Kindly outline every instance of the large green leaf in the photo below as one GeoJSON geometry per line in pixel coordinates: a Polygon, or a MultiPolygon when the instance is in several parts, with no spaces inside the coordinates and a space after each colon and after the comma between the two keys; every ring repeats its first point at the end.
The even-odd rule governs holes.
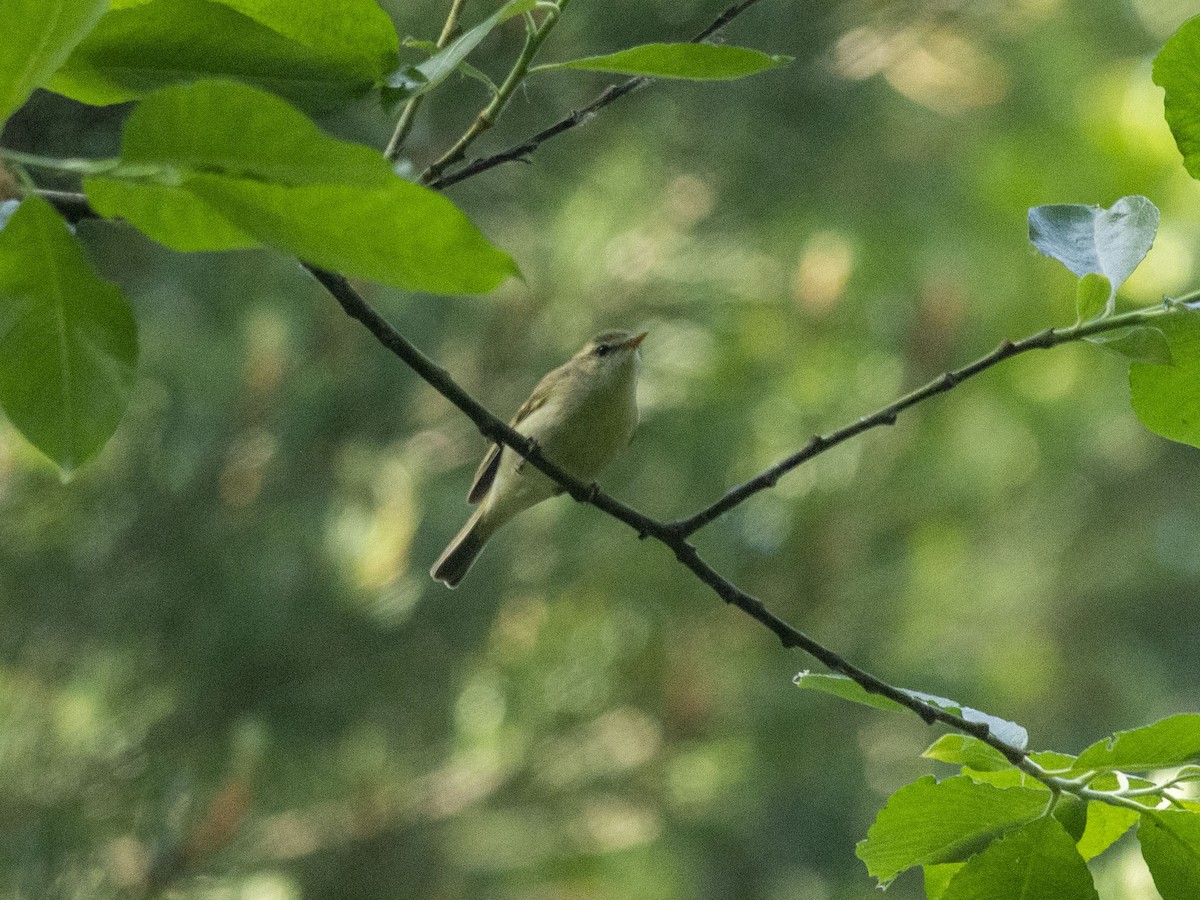
{"type": "Polygon", "coordinates": [[[238,83],[210,81],[162,89],[146,98],[126,123],[121,164],[111,174],[85,179],[85,188],[93,205],[102,215],[124,218],[157,241],[179,250],[235,249],[264,243],[326,268],[412,290],[436,293],[476,293],[488,291],[518,271],[511,257],[494,247],[457,207],[440,194],[395,176],[380,152],[323,135],[303,114],[280,100],[238,83]]]}
{"type": "MultiPolygon", "coordinates": [[[[1107,279],[1109,292],[1105,305],[1108,312],[1112,312],[1116,292],[1143,259],[1153,244],[1159,222],[1159,211],[1151,201],[1141,196],[1126,196],[1107,209],[1092,205],[1051,205],[1031,208],[1028,213],[1029,239],[1043,254],[1059,260],[1071,271],[1082,278],[1092,274],[1102,275],[1107,279]]],[[[1093,316],[1100,311],[1088,309],[1093,316]]]]}
{"type": "Polygon", "coordinates": [[[538,66],[536,71],[546,71],[559,69],[576,69],[627,75],[696,80],[727,80],[741,78],[768,70],[790,62],[791,56],[771,55],[758,50],[734,46],[699,43],[651,43],[612,53],[538,66]]]}
{"type": "MultiPolygon", "coordinates": [[[[843,675],[803,672],[794,677],[794,683],[801,688],[829,694],[857,703],[888,711],[907,711],[906,707],[884,696],[868,692],[855,682],[843,675]]],[[[917,691],[902,688],[901,691],[909,696],[959,716],[969,722],[986,724],[993,735],[1015,747],[1022,749],[1028,744],[1028,733],[1023,727],[1015,723],[960,704],[956,701],[917,691]]]]}
{"type": "Polygon", "coordinates": [[[956,733],[944,734],[921,754],[927,758],[958,765],[980,772],[990,772],[1001,771],[1012,768],[1012,763],[997,750],[991,746],[973,737],[956,733]]]}
{"type": "Polygon", "coordinates": [[[403,65],[386,78],[385,97],[392,102],[417,96],[433,89],[449,76],[496,26],[516,15],[532,10],[536,4],[536,0],[510,0],[497,11],[479,24],[465,32],[418,65],[403,65]]]}
{"type": "Polygon", "coordinates": [[[986,847],[994,838],[1041,815],[1047,808],[1048,792],[1014,788],[1003,789],[975,782],[964,776],[956,776],[937,783],[932,776],[926,776],[894,793],[869,830],[867,838],[858,844],[856,851],[872,875],[886,886],[900,873],[914,866],[964,861],[986,847]]]}
{"type": "Polygon", "coordinates": [[[1098,896],[1086,864],[1075,847],[1075,842],[1054,817],[1045,817],[1013,830],[966,863],[955,875],[941,896],[941,900],[1095,900],[1098,896]]]}
{"type": "Polygon", "coordinates": [[[1200,312],[1181,312],[1155,320],[1155,327],[1165,335],[1173,365],[1167,366],[1134,363],[1130,368],[1131,401],[1139,420],[1148,428],[1163,437],[1200,448],[1200,312]]]}
{"type": "Polygon", "coordinates": [[[1183,765],[1187,763],[1200,761],[1200,714],[1182,714],[1166,718],[1150,725],[1116,734],[1090,746],[1079,755],[1074,767],[1083,771],[1109,771],[1140,772],[1183,765]]]}
{"type": "Polygon", "coordinates": [[[246,0],[214,0],[237,11],[306,47],[354,65],[364,78],[377,82],[396,65],[399,39],[392,21],[375,0],[246,0]]]}
{"type": "Polygon", "coordinates": [[[1155,59],[1153,67],[1153,82],[1165,89],[1165,118],[1172,131],[1188,172],[1195,178],[1200,178],[1200,15],[1185,22],[1166,43],[1155,59]]]}
{"type": "Polygon", "coordinates": [[[335,43],[332,47],[305,44],[225,4],[206,0],[153,0],[144,4],[110,11],[71,55],[50,84],[51,89],[90,104],[109,104],[134,99],[164,86],[209,77],[228,77],[248,82],[299,103],[319,107],[342,102],[366,92],[380,78],[385,67],[335,43]]]}
{"type": "Polygon", "coordinates": [[[1200,815],[1193,811],[1161,810],[1142,814],[1137,833],[1146,863],[1154,879],[1155,886],[1164,900],[1195,900],[1200,884],[1200,815]]]}
{"type": "Polygon", "coordinates": [[[1085,860],[1090,860],[1103,852],[1131,828],[1138,819],[1138,811],[1097,801],[1090,801],[1087,806],[1086,828],[1077,843],[1078,851],[1085,860]]]}
{"type": "Polygon", "coordinates": [[[137,354],[136,328],[130,308],[116,287],[100,278],[91,267],[73,234],[49,204],[37,197],[26,199],[0,232],[0,406],[23,435],[67,474],[94,456],[113,434],[125,410],[134,380],[137,354]]]}
{"type": "Polygon", "coordinates": [[[4,26],[0,31],[0,126],[24,103],[34,88],[43,85],[67,58],[74,47],[92,28],[104,13],[108,5],[107,0],[7,0],[3,7],[4,26]]]}
{"type": "Polygon", "coordinates": [[[931,864],[923,867],[924,884],[927,900],[940,900],[955,874],[963,867],[964,863],[947,863],[945,864],[931,864]]]}

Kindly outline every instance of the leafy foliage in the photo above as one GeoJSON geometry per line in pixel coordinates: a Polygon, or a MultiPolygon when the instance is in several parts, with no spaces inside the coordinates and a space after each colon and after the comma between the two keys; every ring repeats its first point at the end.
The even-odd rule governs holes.
{"type": "Polygon", "coordinates": [[[33,89],[43,84],[61,65],[77,42],[87,35],[106,8],[107,0],[14,0],[4,6],[5,24],[0,36],[0,125],[26,101],[33,89]]]}
{"type": "MultiPolygon", "coordinates": [[[[703,81],[739,78],[777,67],[790,59],[732,45],[646,43],[613,53],[532,67],[536,16],[543,16],[540,38],[548,34],[546,4],[510,0],[419,64],[398,66],[398,36],[384,12],[370,0],[291,4],[276,0],[118,0],[102,19],[103,3],[50,3],[50,29],[39,18],[47,4],[30,13],[24,0],[0,42],[0,95],[5,98],[0,118],[6,118],[40,85],[93,105],[138,100],[125,125],[120,158],[109,160],[62,160],[9,153],[30,193],[27,165],[82,175],[91,207],[103,217],[122,220],[170,249],[185,252],[273,248],[311,263],[408,291],[444,294],[489,292],[518,272],[516,261],[492,245],[455,205],[435,192],[396,175],[388,161],[370,145],[332,137],[297,107],[354,116],[354,101],[379,89],[387,101],[425,96],[446,85],[455,71],[471,74],[495,89],[489,77],[466,61],[502,23],[521,14],[527,18],[527,42],[507,84],[514,89],[528,73],[567,69],[703,81]]],[[[176,471],[154,470],[154,453],[129,481],[128,493],[161,491],[174,502],[185,489],[211,495],[210,481],[218,482],[224,509],[184,537],[198,544],[213,541],[215,564],[200,567],[209,583],[195,591],[221,608],[219,629],[203,618],[192,632],[187,624],[202,603],[152,609],[145,643],[129,653],[136,670],[161,642],[173,648],[180,671],[167,674],[173,685],[188,682],[186,700],[149,696],[139,708],[139,724],[115,737],[94,734],[114,717],[77,711],[99,709],[100,701],[66,698],[54,727],[59,738],[84,720],[96,746],[74,751],[91,765],[97,753],[114,772],[113,783],[126,779],[122,747],[170,743],[180,716],[162,709],[200,709],[216,694],[214,719],[242,735],[229,743],[253,745],[256,760],[265,755],[257,721],[229,726],[267,694],[265,717],[276,733],[297,727],[298,706],[315,713],[305,720],[321,736],[354,721],[346,700],[347,684],[360,700],[376,686],[364,687],[358,655],[341,652],[342,645],[368,649],[382,660],[387,652],[374,643],[390,625],[364,627],[358,612],[334,623],[290,602],[318,595],[341,575],[305,568],[305,559],[331,551],[306,545],[300,554],[283,535],[285,523],[332,518],[330,546],[366,542],[365,534],[388,533],[385,564],[369,558],[348,578],[362,594],[389,591],[390,613],[379,607],[369,614],[392,623],[414,614],[416,587],[397,583],[393,570],[403,570],[413,536],[403,530],[426,500],[412,485],[437,465],[455,466],[455,451],[430,428],[427,414],[418,410],[404,421],[416,435],[381,480],[361,479],[354,490],[382,495],[376,519],[325,508],[319,501],[262,523],[263,534],[277,537],[276,565],[263,565],[257,549],[239,566],[222,567],[227,552],[249,528],[239,516],[263,490],[263,469],[279,445],[270,432],[280,423],[259,424],[230,442],[229,461],[218,476],[181,463],[176,471]],[[243,586],[241,568],[263,581],[257,603],[248,603],[225,583],[243,586]],[[329,668],[340,661],[355,670],[340,680],[329,668]],[[429,443],[416,465],[409,451],[427,438],[429,443]],[[234,650],[212,635],[233,633],[234,650]],[[299,671],[316,680],[296,686],[299,671]],[[145,733],[165,722],[161,735],[145,733]]],[[[922,868],[930,898],[1084,898],[1097,896],[1086,861],[1102,856],[1136,822],[1145,859],[1165,900],[1191,896],[1200,877],[1196,807],[1177,797],[1176,787],[1196,777],[1191,765],[1200,757],[1200,729],[1195,715],[1174,716],[1094,744],[1077,757],[1055,752],[1025,753],[1029,733],[1022,725],[922,691],[904,690],[927,711],[946,712],[987,727],[986,740],[959,734],[943,735],[924,752],[928,759],[959,767],[960,773],[938,781],[927,775],[895,792],[857,849],[870,874],[886,884],[907,870],[922,868]],[[1159,772],[1183,766],[1175,775],[1159,772]]],[[[347,833],[372,835],[418,815],[435,821],[524,778],[536,786],[578,779],[553,744],[545,752],[505,720],[505,715],[525,716],[532,734],[568,710],[593,710],[577,697],[593,689],[579,671],[591,654],[601,654],[601,669],[639,666],[638,634],[648,628],[643,617],[614,639],[615,620],[600,615],[582,590],[574,648],[560,661],[543,662],[535,685],[507,711],[505,695],[517,655],[543,652],[538,636],[557,627],[537,588],[537,572],[517,580],[525,600],[506,602],[497,617],[496,639],[479,637],[492,610],[426,614],[436,627],[407,639],[406,651],[370,671],[408,671],[407,657],[422,657],[418,676],[401,682],[412,695],[436,694],[431,721],[414,727],[434,731],[443,726],[453,679],[470,664],[482,667],[457,697],[453,760],[420,784],[411,776],[412,756],[397,766],[391,758],[394,721],[392,706],[399,696],[412,720],[422,718],[422,704],[393,689],[356,707],[385,706],[389,713],[346,744],[354,746],[329,767],[328,747],[311,751],[319,769],[337,780],[347,771],[404,771],[403,800],[350,772],[343,785],[325,786],[314,796],[292,786],[274,786],[296,804],[320,802],[321,831],[298,815],[265,827],[280,844],[269,849],[279,860],[329,847],[347,833]],[[356,799],[343,811],[323,795],[341,790],[356,799]],[[554,693],[560,712],[542,713],[554,693]],[[618,662],[619,648],[624,640],[631,648],[618,662]],[[602,624],[588,632],[589,615],[602,624]],[[469,755],[480,749],[484,763],[469,755]]],[[[0,234],[0,404],[13,425],[67,474],[96,455],[117,428],[133,394],[138,338],[131,311],[118,289],[96,274],[75,235],[45,201],[31,195],[13,212],[0,234]]],[[[1030,238],[1042,252],[1058,259],[1081,279],[1075,295],[1076,326],[1049,333],[1058,341],[1089,340],[1131,359],[1130,378],[1134,411],[1149,428],[1170,439],[1200,447],[1200,371],[1196,295],[1117,314],[1117,294],[1150,250],[1158,228],[1158,210],[1147,198],[1132,194],[1105,210],[1095,206],[1039,206],[1029,211],[1030,238]]],[[[182,859],[213,854],[235,837],[252,801],[244,749],[234,752],[207,804],[190,798],[162,814],[176,861],[144,863],[129,845],[143,846],[125,834],[112,842],[112,855],[146,870],[126,880],[152,885],[182,859]],[[187,809],[192,825],[184,826],[179,809],[187,809]]],[[[1181,27],[1156,60],[1155,80],[1167,89],[1167,117],[1189,170],[1195,174],[1200,97],[1196,90],[1197,20],[1181,27]]],[[[716,754],[698,737],[708,725],[688,720],[689,711],[671,726],[699,745],[691,757],[682,753],[667,778],[677,795],[670,816],[686,816],[687,803],[709,791],[705,815],[715,820],[723,813],[720,795],[732,806],[743,799],[736,789],[721,795],[719,786],[738,759],[738,749],[716,754]]],[[[688,345],[705,351],[677,357],[675,377],[711,365],[712,384],[723,384],[731,372],[779,358],[780,330],[768,314],[742,310],[744,333],[731,327],[726,346],[688,345]]],[[[601,721],[579,741],[588,745],[587,765],[611,774],[636,767],[639,752],[654,753],[661,734],[628,711],[610,727],[601,721]]],[[[794,301],[818,306],[848,276],[854,246],[832,233],[810,247],[794,278],[794,301]]],[[[299,450],[293,480],[306,483],[330,467],[355,472],[364,442],[346,441],[345,460],[312,464],[312,454],[325,453],[323,438],[306,431],[308,418],[328,414],[311,383],[297,388],[299,412],[287,419],[299,450]]],[[[756,417],[776,424],[781,418],[767,407],[751,409],[743,397],[723,408],[717,395],[703,413],[677,417],[672,433],[686,436],[688,427],[698,429],[708,452],[732,459],[761,452],[736,446],[738,428],[714,435],[713,418],[742,424],[756,417]]],[[[554,231],[555,242],[577,241],[578,259],[600,259],[623,277],[636,277],[616,238],[596,247],[587,242],[614,223],[627,199],[586,217],[585,237],[554,231]]],[[[636,817],[597,787],[584,805],[586,816],[562,833],[598,835],[609,841],[626,840],[636,817]],[[615,806],[621,828],[610,828],[615,806]]],[[[805,673],[797,679],[798,685],[883,711],[905,709],[844,677],[805,673]]],[[[234,404],[252,420],[263,399],[255,391],[279,391],[281,363],[261,362],[246,368],[255,387],[234,404]]],[[[693,187],[677,194],[663,232],[675,240],[679,221],[703,218],[706,199],[693,187]]],[[[158,523],[118,547],[113,555],[136,560],[144,544],[169,540],[175,530],[158,523]]],[[[875,203],[880,193],[865,188],[880,161],[873,157],[857,169],[850,158],[843,192],[860,191],[875,203]]],[[[201,355],[189,342],[177,341],[174,322],[157,336],[159,357],[201,355]]],[[[500,215],[489,227],[515,247],[537,229],[500,215]]],[[[105,656],[91,681],[112,685],[113,697],[126,697],[118,663],[105,656]]],[[[818,365],[795,375],[797,397],[811,403],[824,368],[818,365]]],[[[403,310],[408,319],[435,334],[433,307],[416,298],[403,310]]],[[[655,234],[631,243],[648,248],[638,264],[652,267],[664,251],[655,234]]],[[[769,518],[754,520],[736,526],[768,548],[769,518]]],[[[665,480],[685,480],[677,447],[659,469],[665,480]]],[[[170,765],[155,771],[157,801],[167,807],[165,784],[179,775],[170,765]]],[[[614,168],[622,177],[597,179],[611,187],[621,183],[638,154],[623,152],[614,168]]],[[[500,341],[494,334],[479,342],[481,354],[496,345],[511,354],[511,330],[500,341]]],[[[78,786],[87,780],[79,773],[55,771],[54,784],[78,786]]],[[[345,357],[329,356],[319,378],[338,377],[345,357]]],[[[72,808],[61,817],[74,823],[104,818],[72,808]]],[[[239,368],[224,356],[207,367],[223,376],[239,368]]],[[[881,318],[861,327],[862,335],[895,329],[881,318]]],[[[15,680],[0,672],[0,702],[7,702],[15,680]]],[[[9,539],[5,551],[24,565],[22,541],[9,539]]],[[[112,613],[119,633],[148,618],[132,614],[125,623],[112,613]]],[[[191,559],[183,559],[174,575],[189,585],[191,559]]],[[[120,828],[143,828],[127,808],[120,828]]],[[[423,765],[430,734],[414,740],[423,765]]],[[[689,272],[675,281],[687,285],[687,304],[694,304],[689,272]]],[[[892,85],[905,84],[903,70],[887,73],[892,85]]],[[[582,304],[561,315],[565,319],[583,318],[582,304]]],[[[649,896],[653,891],[627,886],[626,896],[649,896]]],[[[0,475],[7,475],[12,462],[0,451],[0,475]]],[[[495,123],[488,117],[475,119],[480,134],[495,123]]],[[[508,821],[498,821],[491,833],[509,835],[508,821]]],[[[102,805],[120,791],[94,792],[102,805]]],[[[0,790],[20,792],[26,788],[0,781],[0,790]]],[[[1096,536],[1074,540],[1087,552],[1096,536]]],[[[94,619],[110,622],[107,602],[94,619]]],[[[393,394],[406,397],[412,385],[403,384],[393,394]]],[[[67,603],[58,617],[67,618],[76,611],[67,603]]],[[[164,605],[181,592],[163,590],[164,605]]],[[[887,279],[901,278],[889,260],[887,279]]],[[[1022,622],[1022,642],[1035,629],[1022,622]]],[[[427,863],[420,847],[406,852],[427,863]]],[[[361,393],[342,405],[354,410],[361,393]]],[[[690,670],[680,683],[703,677],[690,670]]],[[[654,300],[665,310],[673,302],[669,298],[654,300]]],[[[712,109],[705,111],[705,121],[718,120],[712,109]]],[[[564,1],[554,7],[555,17],[566,9],[564,1]]],[[[406,41],[406,45],[430,47],[429,42],[406,41]]],[[[879,210],[871,208],[863,214],[878,219],[879,210]]],[[[587,850],[595,859],[609,850],[587,850]]],[[[923,646],[929,634],[917,627],[923,646]]],[[[888,233],[889,253],[897,233],[888,233]]],[[[606,295],[595,307],[614,302],[606,295]]],[[[473,833],[462,848],[475,846],[473,833]]],[[[110,257],[126,263],[120,250],[110,257]]],[[[144,765],[140,756],[128,768],[144,765]]]]}
{"type": "Polygon", "coordinates": [[[329,55],[297,42],[237,10],[211,0],[152,0],[132,8],[112,10],[76,49],[50,84],[55,91],[88,104],[111,104],[136,99],[162,87],[206,77],[239,78],[298,102],[325,108],[363,94],[372,85],[357,59],[329,55]]]}
{"type": "Polygon", "coordinates": [[[183,250],[235,249],[261,243],[295,254],[308,262],[411,290],[444,293],[484,293],[518,271],[512,259],[492,245],[449,200],[394,175],[379,152],[325,136],[297,110],[248,86],[207,80],[190,86],[166,88],[146,98],[126,125],[121,163],[108,174],[87,179],[84,186],[94,205],[105,215],[124,218],[167,246],[183,250]]]}

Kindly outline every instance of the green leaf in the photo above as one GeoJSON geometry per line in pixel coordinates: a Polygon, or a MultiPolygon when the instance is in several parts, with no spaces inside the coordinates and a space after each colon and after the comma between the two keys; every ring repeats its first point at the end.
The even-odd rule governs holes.
{"type": "Polygon", "coordinates": [[[386,100],[393,102],[414,97],[432,90],[448,77],[495,27],[514,16],[530,11],[536,6],[536,0],[511,0],[478,25],[465,32],[442,49],[418,65],[403,65],[387,76],[384,96],[386,100]]]}
{"type": "MultiPolygon", "coordinates": [[[[890,711],[908,711],[906,707],[884,696],[868,692],[846,676],[803,672],[794,677],[794,683],[804,689],[815,690],[878,709],[890,711]]],[[[955,701],[916,691],[899,689],[909,696],[959,716],[969,722],[986,724],[993,735],[1022,750],[1028,744],[1028,735],[1025,729],[1017,724],[959,704],[955,701]]]]}
{"type": "Polygon", "coordinates": [[[1099,741],[1082,752],[1077,759],[1076,768],[1082,771],[1112,771],[1137,772],[1179,766],[1200,760],[1200,714],[1182,714],[1166,718],[1148,726],[1117,733],[1110,738],[1099,741]]]}
{"type": "Polygon", "coordinates": [[[1173,356],[1166,336],[1160,328],[1149,326],[1135,326],[1103,333],[1086,338],[1087,341],[1108,350],[1119,354],[1135,362],[1157,366],[1168,366],[1173,364],[1173,356]]]}
{"type": "Polygon", "coordinates": [[[316,2],[297,2],[293,0],[214,0],[241,13],[276,32],[323,55],[353,65],[364,79],[377,83],[397,64],[399,38],[391,19],[375,0],[320,0],[316,2]]]}
{"type": "Polygon", "coordinates": [[[15,427],[67,475],[94,456],[112,436],[124,412],[134,382],[137,352],[136,326],[131,311],[117,287],[101,279],[90,266],[78,241],[55,211],[39,197],[25,199],[0,233],[0,404],[15,427]]]}
{"type": "Polygon", "coordinates": [[[942,895],[941,900],[1097,900],[1098,895],[1085,862],[1076,849],[1074,841],[1054,817],[1039,819],[1010,832],[969,861],[954,877],[942,895]]]}
{"type": "Polygon", "coordinates": [[[955,874],[963,867],[964,863],[949,863],[929,865],[923,867],[924,884],[927,900],[939,900],[942,896],[955,874]]]}
{"type": "Polygon", "coordinates": [[[1012,764],[997,750],[989,745],[973,737],[955,733],[950,733],[942,736],[923,752],[923,757],[957,765],[981,772],[1001,771],[1012,768],[1012,764]]]}
{"type": "Polygon", "coordinates": [[[998,836],[1043,814],[1047,806],[1047,792],[1017,788],[1002,789],[975,782],[964,776],[956,776],[937,783],[932,776],[926,776],[894,793],[869,830],[867,838],[856,846],[856,854],[884,887],[900,873],[914,866],[963,861],[977,853],[998,836]]]}
{"type": "Polygon", "coordinates": [[[205,0],[153,0],[130,8],[113,10],[103,17],[89,36],[76,48],[50,84],[51,89],[85,103],[104,105],[135,99],[165,86],[207,77],[226,77],[244,81],[302,104],[319,108],[339,104],[366,93],[386,70],[355,53],[345,54],[338,45],[330,49],[305,45],[224,4],[205,0]]]}
{"type": "Polygon", "coordinates": [[[1197,71],[1200,58],[1200,15],[1185,22],[1166,43],[1154,60],[1152,76],[1154,83],[1165,89],[1165,118],[1174,136],[1187,170],[1195,178],[1200,178],[1200,76],[1197,71]]]}
{"type": "Polygon", "coordinates": [[[1068,833],[1073,841],[1077,842],[1082,839],[1086,829],[1087,815],[1087,803],[1074,795],[1063,793],[1054,807],[1052,815],[1068,833]]]}
{"type": "Polygon", "coordinates": [[[33,89],[44,84],[67,58],[74,47],[93,27],[107,8],[107,0],[9,0],[3,6],[4,26],[0,33],[0,126],[26,101],[33,89]]]}
{"type": "Polygon", "coordinates": [[[1114,309],[1116,292],[1145,256],[1153,243],[1159,223],[1159,211],[1151,201],[1142,196],[1126,196],[1107,209],[1092,205],[1053,205],[1030,208],[1028,216],[1030,241],[1045,255],[1057,259],[1080,278],[1092,273],[1104,275],[1111,284],[1104,311],[1111,313],[1114,309]]]}
{"type": "Polygon", "coordinates": [[[1091,860],[1103,852],[1129,830],[1138,819],[1139,814],[1134,810],[1097,801],[1090,801],[1087,806],[1086,826],[1083,835],[1078,840],[1077,847],[1084,860],[1091,860]]]}
{"type": "Polygon", "coordinates": [[[727,80],[745,77],[789,63],[792,57],[767,54],[757,50],[741,47],[700,43],[653,43],[638,46],[613,53],[538,66],[535,71],[574,69],[638,76],[695,80],[727,80]]]}
{"type": "Polygon", "coordinates": [[[116,168],[109,175],[86,178],[84,185],[92,204],[102,215],[123,218],[166,246],[181,250],[237,249],[264,243],[326,268],[411,290],[435,293],[481,293],[519,272],[511,257],[491,245],[461,211],[442,195],[394,176],[385,158],[373,149],[327,137],[300,112],[275,98],[237,83],[209,81],[164,89],[146,98],[127,120],[121,164],[135,175],[116,168]]]}
{"type": "Polygon", "coordinates": [[[519,272],[511,257],[491,245],[460,210],[439,194],[398,178],[383,188],[373,189],[328,185],[294,189],[212,176],[197,176],[189,180],[189,190],[270,245],[328,269],[409,290],[440,294],[486,293],[519,272]]]}
{"type": "Polygon", "coordinates": [[[1200,815],[1192,811],[1161,810],[1142,814],[1137,832],[1145,860],[1162,900],[1194,900],[1200,880],[1200,815]]]}
{"type": "Polygon", "coordinates": [[[1113,293],[1112,285],[1106,276],[1095,272],[1089,272],[1082,277],[1077,286],[1076,308],[1078,320],[1082,322],[1088,321],[1103,314],[1113,293]]]}
{"type": "Polygon", "coordinates": [[[1156,320],[1156,327],[1165,335],[1173,362],[1171,366],[1151,365],[1136,363],[1130,367],[1131,402],[1134,410],[1143,425],[1163,437],[1200,448],[1200,312],[1181,312],[1156,320]]]}

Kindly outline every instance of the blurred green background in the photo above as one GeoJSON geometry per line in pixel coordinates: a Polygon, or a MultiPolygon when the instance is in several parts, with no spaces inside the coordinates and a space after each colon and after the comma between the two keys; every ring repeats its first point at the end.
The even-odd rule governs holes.
{"type": "MultiPolygon", "coordinates": [[[[128,415],[108,449],[69,484],[0,422],[0,896],[21,898],[137,896],[149,877],[171,877],[173,896],[192,898],[741,898],[828,900],[877,896],[853,851],[889,792],[932,768],[918,753],[937,734],[917,721],[798,693],[790,677],[812,664],[715,599],[664,551],[600,514],[562,499],[542,505],[502,532],[457,593],[432,583],[426,569],[469,513],[463,499],[484,444],[465,419],[388,354],[290,261],[268,252],[179,256],[108,223],[79,228],[100,270],[128,290],[141,326],[141,375],[128,415]]],[[[641,431],[602,484],[658,518],[688,514],[804,442],[1011,338],[1073,320],[1073,276],[1026,244],[1027,206],[1147,195],[1164,210],[1158,244],[1122,295],[1137,304],[1196,287],[1200,188],[1184,174],[1149,73],[1152,55],[1195,5],[1184,0],[864,0],[837,4],[764,0],[727,30],[727,40],[797,57],[792,66],[737,83],[651,86],[536,154],[451,189],[450,193],[526,273],[489,297],[435,298],[361,286],[390,319],[500,415],[508,416],[540,376],[604,327],[646,328],[641,431]]],[[[705,557],[796,625],[882,677],[1023,722],[1036,748],[1075,751],[1105,734],[1196,707],[1200,455],[1145,432],[1128,409],[1125,364],[1097,348],[1074,346],[1018,358],[798,471],[697,536],[705,557]]],[[[576,2],[542,54],[547,61],[692,35],[724,8],[712,0],[576,2]]],[[[7,128],[6,146],[68,156],[112,153],[126,109],[87,109],[42,92],[7,128]]],[[[592,98],[603,77],[560,73],[535,77],[476,151],[499,150],[592,98]]],[[[443,150],[485,100],[476,82],[453,82],[426,102],[408,148],[419,167],[443,150]]],[[[1094,864],[1104,900],[1157,896],[1128,838],[1094,864]]],[[[382,147],[391,125],[373,102],[322,120],[329,131],[382,147]]],[[[445,2],[390,3],[400,35],[435,36],[445,2]]],[[[481,46],[476,65],[498,76],[520,44],[517,22],[481,46]]],[[[922,897],[919,878],[908,875],[888,895],[922,897]]],[[[491,9],[471,2],[468,24],[491,9]]]]}

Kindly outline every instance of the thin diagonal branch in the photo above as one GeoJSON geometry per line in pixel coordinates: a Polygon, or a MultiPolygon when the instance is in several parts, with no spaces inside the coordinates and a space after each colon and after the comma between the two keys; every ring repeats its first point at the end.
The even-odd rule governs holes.
{"type": "MultiPolygon", "coordinates": [[[[586,123],[599,111],[617,100],[651,83],[652,79],[639,76],[608,85],[593,101],[513,147],[491,156],[471,162],[456,171],[443,175],[437,172],[425,182],[432,188],[441,190],[505,163],[525,160],[546,141],[586,123]]],[[[742,0],[728,8],[704,29],[691,39],[691,44],[704,42],[760,0],[742,0]]]]}
{"type": "Polygon", "coordinates": [[[775,486],[782,476],[849,439],[877,427],[895,424],[901,412],[942,393],[1008,359],[1031,350],[1046,349],[1081,340],[1094,335],[1144,323],[1197,299],[1199,293],[1156,306],[1060,329],[1047,329],[1015,342],[1004,340],[990,353],[954,370],[949,370],[917,389],[872,413],[825,435],[813,435],[801,449],[781,460],[744,483],[729,490],[717,501],[689,517],[672,522],[672,527],[685,536],[690,536],[759,492],[775,486]]]}
{"type": "MultiPolygon", "coordinates": [[[[412,127],[417,113],[423,103],[424,95],[417,95],[406,103],[384,154],[391,161],[396,161],[412,127]]],[[[436,42],[436,47],[439,51],[446,46],[456,31],[466,0],[452,0],[450,9],[442,30],[436,42]]]]}
{"type": "MultiPolygon", "coordinates": [[[[1047,771],[1030,757],[1028,752],[995,736],[985,722],[972,722],[910,694],[857,667],[769,610],[762,601],[734,584],[705,561],[677,524],[658,521],[602,492],[595,483],[585,485],[544,456],[538,445],[497,418],[392,326],[358,293],[344,276],[302,263],[306,269],[335,297],[346,313],[360,322],[384,346],[473,421],[487,438],[509,447],[565,489],[576,501],[589,503],[630,526],[642,538],[652,538],[671,549],[677,560],[726,603],[734,606],[770,630],[786,648],[801,649],[833,671],[845,675],[868,692],[888,698],[919,716],[926,724],[939,723],[976,738],[997,750],[1014,766],[1046,785],[1053,794],[1068,792],[1082,796],[1085,786],[1047,771]]],[[[1130,313],[1114,326],[1112,319],[1058,331],[1051,329],[1026,339],[1050,346],[1067,341],[1060,335],[1070,335],[1072,340],[1131,324],[1130,313]]],[[[94,215],[83,196],[47,192],[47,198],[67,214],[94,215]]],[[[1200,291],[1185,298],[1167,302],[1163,306],[1137,312],[1146,319],[1196,308],[1200,291]]],[[[1106,792],[1091,792],[1087,798],[1128,806],[1110,798],[1106,792]]],[[[930,391],[912,404],[942,391],[930,391]]],[[[1005,351],[1004,359],[1015,354],[1005,351]]]]}

